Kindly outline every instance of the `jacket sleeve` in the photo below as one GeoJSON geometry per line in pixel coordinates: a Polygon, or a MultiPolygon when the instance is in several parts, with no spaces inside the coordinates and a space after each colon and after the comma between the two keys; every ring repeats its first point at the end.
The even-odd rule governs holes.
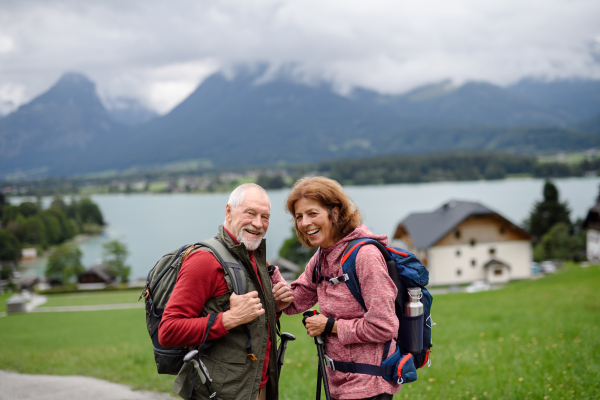
{"type": "MultiPolygon", "coordinates": [[[[193,253],[185,260],[179,273],[175,287],[170,297],[162,317],[159,327],[159,343],[165,347],[192,346],[201,344],[205,334],[208,317],[199,317],[206,302],[210,299],[224,294],[228,292],[227,284],[224,278],[224,269],[211,253],[199,250],[193,253]]],[[[223,336],[228,333],[222,322],[222,312],[218,316],[206,340],[213,340],[223,336]]]]}
{"type": "Polygon", "coordinates": [[[282,311],[287,315],[292,315],[301,313],[313,307],[317,302],[317,284],[313,283],[311,278],[314,267],[316,257],[314,255],[307,265],[304,272],[300,275],[298,279],[291,284],[291,288],[294,298],[294,302],[282,311]]]}
{"type": "Polygon", "coordinates": [[[367,310],[362,317],[358,318],[345,320],[337,320],[337,334],[341,343],[345,345],[360,343],[368,343],[385,342],[395,337],[398,331],[399,323],[395,313],[395,300],[397,293],[397,289],[389,275],[385,261],[379,250],[374,246],[365,245],[359,249],[356,259],[356,270],[360,285],[361,291],[367,310]]]}

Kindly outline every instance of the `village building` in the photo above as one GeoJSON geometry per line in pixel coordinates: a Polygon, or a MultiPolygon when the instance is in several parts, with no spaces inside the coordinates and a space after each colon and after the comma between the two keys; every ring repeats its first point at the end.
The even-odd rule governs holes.
{"type": "Polygon", "coordinates": [[[21,251],[22,254],[21,259],[22,262],[31,261],[35,260],[37,257],[37,249],[35,248],[23,248],[21,251]]]}
{"type": "Polygon", "coordinates": [[[582,228],[587,230],[586,256],[589,261],[594,262],[600,262],[600,196],[596,203],[589,211],[583,224],[582,228]]]}
{"type": "Polygon", "coordinates": [[[531,235],[496,212],[476,202],[450,201],[431,213],[412,213],[398,225],[391,244],[413,252],[429,270],[429,286],[466,284],[476,281],[485,280],[491,283],[504,283],[510,280],[530,278],[530,267],[532,259],[531,235]]]}
{"type": "Polygon", "coordinates": [[[78,278],[77,285],[78,289],[103,289],[116,283],[116,277],[110,270],[109,266],[103,264],[99,264],[92,267],[79,275],[78,278]]]}

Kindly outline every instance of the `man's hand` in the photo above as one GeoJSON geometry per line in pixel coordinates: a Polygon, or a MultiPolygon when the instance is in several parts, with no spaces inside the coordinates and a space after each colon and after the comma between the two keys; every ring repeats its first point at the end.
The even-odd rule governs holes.
{"type": "MultiPolygon", "coordinates": [[[[312,337],[320,335],[324,330],[328,321],[328,317],[327,317],[322,314],[317,314],[317,315],[310,317],[305,320],[305,326],[307,330],[307,334],[312,337]]],[[[337,333],[337,321],[336,321],[331,332],[332,333],[337,333]]]]}
{"type": "Polygon", "coordinates": [[[237,326],[250,322],[259,316],[265,313],[256,290],[242,295],[237,295],[233,292],[230,297],[230,309],[222,314],[222,321],[226,330],[230,330],[237,326]]]}
{"type": "Polygon", "coordinates": [[[279,312],[286,308],[293,302],[294,298],[291,289],[283,282],[279,282],[274,286],[272,290],[275,301],[276,311],[279,312]]]}

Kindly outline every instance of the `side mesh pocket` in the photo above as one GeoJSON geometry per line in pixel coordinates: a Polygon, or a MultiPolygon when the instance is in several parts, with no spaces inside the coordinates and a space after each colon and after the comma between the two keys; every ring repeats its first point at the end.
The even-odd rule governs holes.
{"type": "Polygon", "coordinates": [[[423,348],[423,335],[424,315],[422,314],[418,316],[404,316],[403,314],[400,327],[400,341],[403,352],[415,354],[420,354],[423,348]]]}

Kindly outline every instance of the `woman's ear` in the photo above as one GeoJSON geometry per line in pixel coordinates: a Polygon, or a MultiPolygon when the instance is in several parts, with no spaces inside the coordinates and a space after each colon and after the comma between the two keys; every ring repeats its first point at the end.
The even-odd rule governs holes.
{"type": "Polygon", "coordinates": [[[333,222],[337,222],[339,215],[339,209],[338,207],[334,207],[332,211],[333,221],[333,222]]]}

